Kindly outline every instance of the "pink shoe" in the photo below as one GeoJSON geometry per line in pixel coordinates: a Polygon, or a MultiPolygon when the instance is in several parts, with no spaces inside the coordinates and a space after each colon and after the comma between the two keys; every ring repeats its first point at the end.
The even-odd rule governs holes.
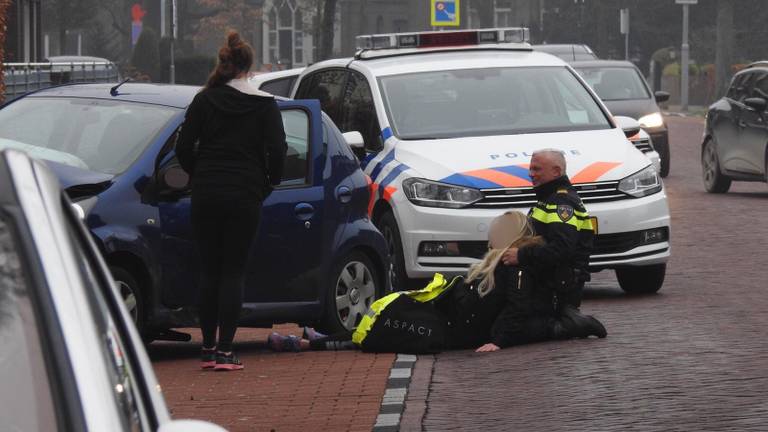
{"type": "Polygon", "coordinates": [[[226,354],[222,352],[216,352],[216,359],[214,369],[216,371],[229,371],[240,370],[244,369],[244,366],[240,360],[232,353],[226,354]]]}
{"type": "Polygon", "coordinates": [[[328,336],[315,330],[314,328],[310,327],[304,327],[303,330],[302,338],[311,341],[312,341],[328,336]]]}

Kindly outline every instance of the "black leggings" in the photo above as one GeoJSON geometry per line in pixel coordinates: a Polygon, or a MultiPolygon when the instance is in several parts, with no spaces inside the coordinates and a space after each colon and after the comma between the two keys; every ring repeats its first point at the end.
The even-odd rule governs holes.
{"type": "Polygon", "coordinates": [[[357,345],[352,342],[352,336],[353,332],[349,331],[344,331],[336,333],[311,341],[310,342],[310,348],[313,350],[342,350],[357,349],[357,345]]]}
{"type": "Polygon", "coordinates": [[[231,350],[243,301],[243,288],[245,268],[250,248],[257,232],[262,203],[209,202],[193,199],[191,213],[194,236],[200,260],[200,292],[199,317],[204,347],[212,347],[216,345],[219,351],[227,352],[231,350]],[[215,337],[218,326],[218,345],[215,337]]]}

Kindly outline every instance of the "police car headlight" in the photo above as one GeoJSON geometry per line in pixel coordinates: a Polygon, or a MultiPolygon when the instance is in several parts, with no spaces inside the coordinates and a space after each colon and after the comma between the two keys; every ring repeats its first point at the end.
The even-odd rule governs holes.
{"type": "Polygon", "coordinates": [[[641,117],[638,121],[642,127],[647,128],[655,128],[663,126],[663,117],[659,112],[655,112],[641,117]]]}
{"type": "Polygon", "coordinates": [[[460,208],[465,207],[483,198],[481,191],[476,189],[446,184],[418,178],[410,178],[403,181],[403,191],[407,198],[415,205],[431,207],[456,208],[460,208]]]}
{"type": "Polygon", "coordinates": [[[649,166],[640,171],[625,178],[620,181],[618,188],[620,191],[635,197],[643,197],[661,191],[662,187],[661,179],[653,165],[649,165],[649,166]]]}

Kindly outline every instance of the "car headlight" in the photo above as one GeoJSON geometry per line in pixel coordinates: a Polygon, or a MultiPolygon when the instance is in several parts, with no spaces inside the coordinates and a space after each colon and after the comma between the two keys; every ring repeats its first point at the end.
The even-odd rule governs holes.
{"type": "Polygon", "coordinates": [[[406,196],[413,204],[417,205],[430,207],[459,208],[465,207],[483,198],[482,193],[476,189],[441,183],[419,178],[409,178],[403,181],[403,191],[406,196]]]}
{"type": "Polygon", "coordinates": [[[641,117],[638,121],[642,127],[647,128],[655,128],[663,126],[663,117],[659,112],[655,112],[641,117]]]}
{"type": "Polygon", "coordinates": [[[650,165],[640,171],[625,178],[620,181],[618,188],[620,191],[635,197],[643,197],[661,191],[662,185],[660,178],[657,171],[653,165],[650,165]]]}

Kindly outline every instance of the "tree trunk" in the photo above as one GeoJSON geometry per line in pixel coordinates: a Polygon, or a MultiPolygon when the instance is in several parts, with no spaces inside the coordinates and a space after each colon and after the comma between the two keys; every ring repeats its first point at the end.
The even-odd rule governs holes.
{"type": "Polygon", "coordinates": [[[318,60],[324,60],[330,58],[333,54],[334,27],[336,11],[337,0],[325,0],[324,3],[320,33],[321,31],[320,50],[318,60]]]}
{"type": "Polygon", "coordinates": [[[6,31],[7,31],[7,12],[11,2],[11,0],[0,0],[0,103],[4,102],[5,96],[4,69],[3,67],[4,63],[6,31]]]}
{"type": "Polygon", "coordinates": [[[734,48],[734,34],[733,25],[734,9],[733,0],[718,0],[716,40],[715,81],[715,98],[721,97],[727,90],[731,76],[732,52],[734,48]]]}

